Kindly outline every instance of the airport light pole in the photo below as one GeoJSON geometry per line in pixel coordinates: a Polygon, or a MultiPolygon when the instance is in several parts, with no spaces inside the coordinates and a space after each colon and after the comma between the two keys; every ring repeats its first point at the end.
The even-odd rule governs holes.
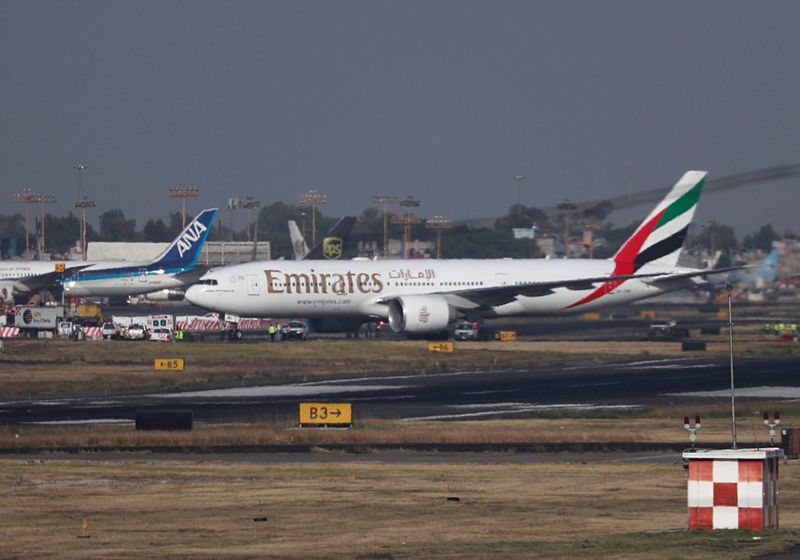
{"type": "Polygon", "coordinates": [[[246,213],[247,231],[248,241],[252,241],[254,238],[254,232],[251,233],[251,228],[254,226],[251,223],[251,210],[260,207],[260,201],[255,200],[251,197],[247,197],[247,198],[239,203],[239,207],[245,209],[246,213]]]}
{"type": "Polygon", "coordinates": [[[29,187],[25,187],[21,192],[14,194],[14,199],[16,202],[20,202],[24,204],[24,219],[25,241],[25,259],[31,259],[29,240],[29,205],[35,202],[35,195],[29,187]]]}
{"type": "Polygon", "coordinates": [[[82,177],[83,173],[87,168],[86,164],[81,163],[76,164],[72,168],[78,171],[78,195],[83,197],[82,184],[82,177]]]}
{"type": "Polygon", "coordinates": [[[728,315],[729,337],[730,380],[731,406],[731,427],[732,449],[737,449],[736,423],[735,404],[734,366],[733,335],[732,300],[732,284],[726,286],[728,294],[728,315]]]}
{"type": "Polygon", "coordinates": [[[383,204],[383,254],[384,258],[389,258],[388,237],[388,204],[395,204],[399,202],[399,197],[390,195],[374,195],[372,199],[374,203],[383,204]]]}
{"type": "Polygon", "coordinates": [[[404,258],[406,259],[410,258],[411,230],[411,225],[420,223],[422,220],[411,212],[411,208],[415,208],[420,205],[420,201],[416,199],[410,194],[406,198],[401,200],[398,205],[407,209],[402,217],[396,216],[392,216],[392,224],[403,224],[405,229],[404,242],[404,258]]]}
{"type": "Polygon", "coordinates": [[[40,204],[41,240],[39,250],[39,259],[43,261],[43,254],[46,249],[45,226],[45,204],[55,203],[57,199],[55,194],[46,194],[36,193],[36,202],[40,204]]]}
{"type": "Polygon", "coordinates": [[[190,187],[188,188],[169,188],[169,197],[182,199],[182,228],[186,228],[186,198],[198,198],[200,190],[196,187],[190,187]]]}
{"type": "Polygon", "coordinates": [[[89,199],[84,195],[81,200],[76,201],[73,206],[76,208],[80,208],[82,213],[81,228],[81,250],[82,260],[87,260],[87,208],[95,208],[95,202],[89,199]]]}
{"type": "Polygon", "coordinates": [[[323,204],[327,203],[327,195],[318,192],[312,189],[307,193],[300,196],[300,204],[311,206],[312,212],[312,242],[311,247],[316,247],[316,209],[317,205],[323,204]]]}
{"type": "Polygon", "coordinates": [[[564,228],[564,235],[563,239],[564,247],[564,256],[568,258],[569,256],[569,247],[570,221],[572,213],[574,213],[577,207],[575,203],[566,200],[557,205],[557,209],[562,212],[562,216],[564,228]]]}
{"type": "Polygon", "coordinates": [[[426,221],[426,228],[436,230],[437,242],[436,246],[437,248],[436,258],[441,260],[442,254],[442,230],[453,228],[453,222],[439,215],[437,215],[426,221]]]}
{"type": "Polygon", "coordinates": [[[522,175],[518,175],[514,177],[514,178],[517,188],[517,205],[520,206],[521,204],[521,184],[526,178],[526,176],[522,175]]]}

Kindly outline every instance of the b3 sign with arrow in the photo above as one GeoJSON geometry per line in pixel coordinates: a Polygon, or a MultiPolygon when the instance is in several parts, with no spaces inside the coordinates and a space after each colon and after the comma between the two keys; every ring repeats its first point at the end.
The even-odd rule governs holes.
{"type": "Polygon", "coordinates": [[[352,422],[352,407],[351,403],[300,403],[299,414],[301,427],[349,427],[352,422]]]}

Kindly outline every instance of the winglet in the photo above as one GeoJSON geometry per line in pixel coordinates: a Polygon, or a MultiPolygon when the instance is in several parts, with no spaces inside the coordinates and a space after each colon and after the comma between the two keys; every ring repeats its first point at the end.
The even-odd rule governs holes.
{"type": "Polygon", "coordinates": [[[181,233],[159,257],[154,260],[152,264],[160,265],[166,268],[175,268],[188,269],[194,266],[209,233],[218,209],[204,209],[181,233]]]}

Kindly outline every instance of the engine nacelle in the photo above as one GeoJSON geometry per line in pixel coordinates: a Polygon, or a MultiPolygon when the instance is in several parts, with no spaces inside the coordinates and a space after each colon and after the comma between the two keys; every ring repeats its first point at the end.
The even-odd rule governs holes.
{"type": "Polygon", "coordinates": [[[434,295],[415,295],[399,297],[390,302],[388,312],[389,325],[397,333],[403,332],[416,333],[441,331],[446,328],[448,324],[456,318],[456,312],[443,297],[434,295]]]}
{"type": "Polygon", "coordinates": [[[143,295],[143,298],[149,301],[179,301],[184,299],[185,293],[183,290],[177,289],[164,289],[154,292],[150,292],[143,295]]]}

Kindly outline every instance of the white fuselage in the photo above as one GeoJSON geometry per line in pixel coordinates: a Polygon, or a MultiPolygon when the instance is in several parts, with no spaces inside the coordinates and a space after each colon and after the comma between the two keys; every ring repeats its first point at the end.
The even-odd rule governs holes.
{"type": "Polygon", "coordinates": [[[161,269],[153,269],[148,267],[149,262],[110,261],[106,262],[101,261],[80,271],[64,283],[64,290],[67,296],[88,296],[111,297],[143,294],[164,289],[169,289],[183,287],[184,283],[172,274],[161,269]]]}
{"type": "MultiPolygon", "coordinates": [[[[387,302],[396,297],[430,294],[440,295],[461,311],[479,307],[467,301],[471,294],[465,293],[466,300],[459,293],[498,287],[608,276],[614,271],[614,261],[587,259],[484,259],[445,260],[318,261],[314,262],[273,261],[249,263],[210,271],[187,291],[186,297],[190,302],[211,310],[251,317],[287,317],[386,316],[387,302]]],[[[545,295],[528,296],[518,295],[499,305],[492,305],[486,314],[500,316],[574,314],[626,303],[658,295],[668,291],[640,279],[630,279],[588,303],[570,307],[595,290],[557,288],[545,295]]],[[[671,273],[677,269],[649,265],[638,273],[671,273]]],[[[679,285],[671,284],[669,290],[690,286],[692,282],[687,279],[679,285]]]]}

